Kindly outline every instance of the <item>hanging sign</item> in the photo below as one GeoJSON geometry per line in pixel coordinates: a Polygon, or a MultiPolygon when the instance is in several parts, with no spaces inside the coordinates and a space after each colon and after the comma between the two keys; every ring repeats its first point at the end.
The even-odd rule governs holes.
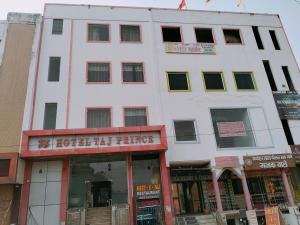
{"type": "Polygon", "coordinates": [[[277,207],[266,207],[265,210],[266,225],[281,225],[280,223],[279,208],[277,207]]]}
{"type": "Polygon", "coordinates": [[[299,120],[300,118],[300,94],[299,96],[297,92],[292,92],[288,91],[290,92],[273,92],[273,96],[278,110],[279,115],[281,119],[295,120],[299,120]]]}
{"type": "Polygon", "coordinates": [[[211,43],[166,43],[165,46],[165,52],[168,53],[172,53],[191,54],[216,54],[215,45],[211,43]]]}
{"type": "Polygon", "coordinates": [[[149,185],[137,185],[136,188],[136,195],[138,200],[155,199],[159,199],[160,197],[160,191],[161,189],[160,184],[151,184],[149,185]]]}

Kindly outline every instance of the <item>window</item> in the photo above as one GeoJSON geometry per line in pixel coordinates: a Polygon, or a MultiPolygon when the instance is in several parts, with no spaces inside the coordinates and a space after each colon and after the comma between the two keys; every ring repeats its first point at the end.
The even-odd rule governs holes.
{"type": "Polygon", "coordinates": [[[49,60],[48,77],[48,81],[52,81],[56,82],[59,81],[60,73],[60,68],[61,58],[59,57],[50,57],[49,60]]]}
{"type": "Polygon", "coordinates": [[[163,39],[164,42],[182,42],[181,35],[180,27],[162,27],[162,31],[163,39]]]}
{"type": "Polygon", "coordinates": [[[225,148],[246,147],[251,147],[255,146],[254,137],[247,110],[246,108],[238,108],[234,109],[211,109],[211,114],[217,146],[219,148],[225,148]]]}
{"type": "Polygon", "coordinates": [[[290,74],[287,66],[282,66],[282,69],[288,85],[290,91],[295,91],[295,90],[290,74]]]}
{"type": "Polygon", "coordinates": [[[57,103],[46,103],[45,105],[44,120],[43,129],[54,129],[56,128],[56,124],[57,108],[57,103]]]}
{"type": "Polygon", "coordinates": [[[262,63],[263,61],[264,68],[267,75],[268,80],[272,91],[277,91],[277,88],[274,78],[270,65],[269,61],[267,60],[263,60],[262,63]]]}
{"type": "Polygon", "coordinates": [[[87,128],[104,128],[111,127],[111,109],[109,108],[90,108],[92,109],[87,109],[87,128]]]}
{"type": "Polygon", "coordinates": [[[276,35],[274,30],[269,30],[270,35],[274,46],[275,50],[280,50],[280,48],[276,35]]]}
{"type": "Polygon", "coordinates": [[[253,33],[258,47],[258,49],[264,49],[262,41],[260,36],[259,31],[257,26],[252,26],[253,33]]]}
{"type": "Polygon", "coordinates": [[[168,80],[169,91],[190,91],[189,81],[188,77],[188,73],[186,72],[167,72],[167,76],[168,80]]]}
{"type": "Polygon", "coordinates": [[[100,83],[109,83],[110,81],[110,63],[88,63],[87,66],[88,73],[87,76],[87,81],[93,83],[93,82],[100,83]]]}
{"type": "Polygon", "coordinates": [[[195,33],[197,42],[202,43],[214,43],[214,40],[212,30],[211,28],[195,28],[195,33]]]}
{"type": "Polygon", "coordinates": [[[243,195],[244,193],[241,180],[239,179],[231,179],[232,183],[232,184],[234,195],[243,195]]]}
{"type": "Polygon", "coordinates": [[[129,82],[134,82],[138,83],[140,82],[144,82],[144,76],[143,67],[143,63],[122,63],[122,69],[123,81],[124,83],[129,82]]]}
{"type": "Polygon", "coordinates": [[[124,42],[141,42],[140,27],[141,26],[135,25],[121,25],[121,41],[124,42]]]}
{"type": "Polygon", "coordinates": [[[10,160],[11,159],[0,159],[0,177],[5,177],[9,176],[10,160]]]}
{"type": "Polygon", "coordinates": [[[88,24],[88,41],[97,41],[101,42],[102,41],[104,42],[109,41],[110,37],[109,36],[109,25],[107,24],[88,24]]]}
{"type": "Polygon", "coordinates": [[[223,76],[221,72],[203,72],[204,85],[205,85],[206,90],[211,91],[226,91],[225,82],[224,84],[223,76]]]}
{"type": "Polygon", "coordinates": [[[124,109],[124,113],[125,119],[124,117],[125,123],[125,127],[136,126],[147,126],[147,117],[146,108],[126,108],[124,109]]]}
{"type": "Polygon", "coordinates": [[[188,121],[174,121],[174,127],[175,131],[176,141],[195,141],[197,140],[196,135],[194,121],[192,120],[188,121]]]}
{"type": "Polygon", "coordinates": [[[58,35],[62,34],[63,30],[63,19],[53,19],[52,30],[52,34],[58,34],[58,35]]]}
{"type": "Polygon", "coordinates": [[[237,89],[240,90],[256,90],[256,87],[253,75],[251,72],[235,72],[233,73],[237,89]]]}
{"type": "Polygon", "coordinates": [[[225,41],[228,44],[242,44],[242,40],[240,35],[240,31],[237,29],[223,29],[223,30],[225,41]]]}

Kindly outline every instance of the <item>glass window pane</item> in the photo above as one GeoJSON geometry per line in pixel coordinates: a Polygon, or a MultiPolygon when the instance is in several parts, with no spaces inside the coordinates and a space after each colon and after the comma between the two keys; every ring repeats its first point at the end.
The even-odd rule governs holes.
{"type": "Polygon", "coordinates": [[[187,73],[175,73],[169,72],[168,75],[169,88],[171,91],[174,90],[189,90],[189,86],[188,82],[187,73]]]}
{"type": "Polygon", "coordinates": [[[48,78],[48,81],[59,81],[60,71],[60,66],[61,58],[59,57],[50,57],[49,60],[48,78]]]}
{"type": "Polygon", "coordinates": [[[131,126],[147,126],[147,118],[146,109],[144,108],[126,108],[125,111],[125,125],[126,127],[131,126]]]}
{"type": "Polygon", "coordinates": [[[123,68],[123,82],[144,82],[143,64],[141,63],[124,63],[122,64],[123,68]]]}
{"type": "Polygon", "coordinates": [[[222,74],[218,72],[204,72],[203,75],[206,89],[209,90],[224,90],[225,88],[223,83],[222,74]]]}
{"type": "Polygon", "coordinates": [[[175,132],[176,136],[176,141],[196,141],[196,134],[195,130],[194,121],[174,121],[175,132]]]}
{"type": "Polygon", "coordinates": [[[46,103],[45,106],[44,118],[44,122],[43,129],[54,129],[56,128],[56,124],[57,108],[57,103],[46,103]]]}
{"type": "Polygon", "coordinates": [[[52,34],[62,34],[63,28],[63,19],[53,19],[52,30],[52,34]]]}
{"type": "Polygon", "coordinates": [[[87,128],[106,128],[111,126],[111,117],[110,109],[88,109],[87,114],[87,128]]]}
{"type": "Polygon", "coordinates": [[[140,34],[140,27],[136,25],[121,25],[121,41],[134,42],[139,42],[141,41],[140,34]]]}
{"type": "Polygon", "coordinates": [[[110,68],[109,63],[88,63],[88,82],[110,82],[110,68]]]}
{"type": "Polygon", "coordinates": [[[109,25],[105,24],[89,24],[88,27],[88,40],[91,41],[109,41],[109,25]]]}
{"type": "Polygon", "coordinates": [[[9,175],[10,159],[0,159],[0,177],[5,177],[9,176],[9,175]]]}
{"type": "Polygon", "coordinates": [[[255,88],[254,82],[252,78],[252,74],[250,73],[234,73],[235,81],[236,81],[237,89],[246,90],[254,90],[255,88]]]}

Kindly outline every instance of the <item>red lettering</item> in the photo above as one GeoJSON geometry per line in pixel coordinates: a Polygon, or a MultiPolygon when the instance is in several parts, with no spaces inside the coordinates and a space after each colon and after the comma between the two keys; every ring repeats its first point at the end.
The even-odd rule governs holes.
{"type": "Polygon", "coordinates": [[[99,145],[99,139],[101,138],[98,137],[94,137],[94,143],[95,145],[99,145]]]}
{"type": "Polygon", "coordinates": [[[130,144],[134,144],[134,136],[130,136],[130,144]]]}
{"type": "Polygon", "coordinates": [[[64,147],[68,147],[70,144],[70,140],[66,138],[67,139],[64,139],[63,143],[64,147]]]}
{"type": "Polygon", "coordinates": [[[124,140],[124,144],[129,144],[129,137],[128,136],[124,136],[123,138],[124,140]]]}
{"type": "Polygon", "coordinates": [[[118,136],[117,138],[116,136],[116,144],[120,144],[121,140],[122,142],[122,137],[118,136]]]}
{"type": "Polygon", "coordinates": [[[56,139],[56,146],[57,148],[62,147],[63,139],[56,139]]]}
{"type": "Polygon", "coordinates": [[[76,138],[72,138],[71,141],[72,146],[75,147],[76,145],[76,138]]]}
{"type": "Polygon", "coordinates": [[[142,142],[145,143],[147,143],[147,137],[145,136],[142,137],[142,142]]]}
{"type": "Polygon", "coordinates": [[[39,139],[39,143],[38,147],[41,148],[48,148],[49,146],[49,141],[51,140],[47,139],[39,139]]]}
{"type": "Polygon", "coordinates": [[[106,143],[105,144],[105,140],[106,139],[102,138],[101,139],[100,145],[105,145],[106,143]]]}
{"type": "Polygon", "coordinates": [[[153,136],[148,136],[148,143],[154,143],[153,136]]]}
{"type": "Polygon", "coordinates": [[[109,136],[107,145],[110,146],[112,143],[112,137],[110,137],[109,136]]]}
{"type": "Polygon", "coordinates": [[[89,138],[85,138],[85,146],[91,146],[91,142],[90,142],[89,138]]]}
{"type": "Polygon", "coordinates": [[[135,136],[136,142],[134,143],[141,143],[141,136],[135,136]]]}
{"type": "Polygon", "coordinates": [[[83,138],[79,138],[78,145],[80,146],[84,146],[85,143],[85,139],[83,138]]]}

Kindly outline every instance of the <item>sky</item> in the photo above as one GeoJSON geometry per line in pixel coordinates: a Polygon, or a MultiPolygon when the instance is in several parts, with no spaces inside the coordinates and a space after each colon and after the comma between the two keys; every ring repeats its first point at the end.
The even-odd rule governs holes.
{"type": "MultiPolygon", "coordinates": [[[[211,0],[207,4],[205,0],[186,0],[188,9],[210,10],[221,11],[251,12],[258,13],[272,13],[279,14],[296,58],[299,66],[300,64],[300,0],[243,0],[244,2],[241,6],[237,7],[238,0],[211,0]]],[[[42,13],[44,4],[48,3],[84,4],[99,5],[112,5],[127,6],[150,7],[173,8],[177,8],[181,0],[0,0],[0,20],[5,20],[8,12],[19,12],[38,13],[42,13]]]]}

